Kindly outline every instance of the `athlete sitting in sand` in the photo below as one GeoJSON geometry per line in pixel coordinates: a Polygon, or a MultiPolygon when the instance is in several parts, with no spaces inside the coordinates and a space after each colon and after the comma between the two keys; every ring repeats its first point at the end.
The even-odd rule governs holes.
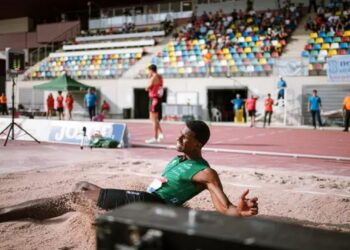
{"type": "Polygon", "coordinates": [[[175,157],[167,166],[159,179],[156,179],[151,183],[146,192],[126,190],[108,189],[104,189],[88,182],[79,182],[72,193],[62,195],[50,198],[39,199],[0,209],[0,222],[29,218],[40,220],[59,216],[67,212],[75,210],[75,205],[87,200],[95,203],[99,207],[106,210],[112,209],[125,204],[140,201],[154,202],[159,203],[177,205],[179,206],[206,189],[210,192],[211,198],[216,210],[226,215],[239,216],[250,216],[258,214],[257,198],[247,199],[248,190],[242,193],[237,205],[233,205],[225,194],[217,172],[209,166],[208,162],[202,158],[202,148],[206,143],[210,136],[210,131],[208,126],[202,121],[188,121],[178,137],[176,147],[177,151],[183,153],[183,155],[175,157]]]}

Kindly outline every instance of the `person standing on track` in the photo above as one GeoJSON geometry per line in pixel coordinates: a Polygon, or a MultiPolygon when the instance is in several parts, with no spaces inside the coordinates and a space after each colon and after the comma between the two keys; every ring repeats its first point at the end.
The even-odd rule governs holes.
{"type": "Polygon", "coordinates": [[[66,98],[65,103],[66,101],[66,106],[68,113],[68,119],[71,120],[72,120],[72,111],[73,107],[74,99],[71,93],[69,92],[68,91],[66,98]]]}
{"type": "Polygon", "coordinates": [[[254,127],[255,126],[256,108],[256,103],[258,99],[258,97],[252,94],[250,98],[246,99],[245,103],[247,112],[248,112],[248,116],[250,117],[250,127],[254,127]]]}
{"type": "Polygon", "coordinates": [[[344,98],[343,104],[344,120],[344,130],[342,131],[346,132],[349,131],[350,115],[350,94],[344,98]]]}
{"type": "Polygon", "coordinates": [[[322,127],[322,123],[320,114],[322,110],[322,105],[321,98],[317,95],[317,91],[318,90],[314,89],[312,95],[313,96],[309,96],[308,101],[308,111],[311,112],[312,119],[312,123],[314,127],[315,130],[316,128],[316,118],[317,118],[320,129],[322,127]]]}
{"type": "Polygon", "coordinates": [[[96,115],[96,109],[97,99],[96,95],[92,89],[93,88],[88,88],[87,93],[84,97],[84,105],[88,110],[90,121],[92,121],[94,116],[96,115]]]}
{"type": "Polygon", "coordinates": [[[46,100],[47,104],[47,119],[51,119],[54,108],[54,103],[55,101],[53,97],[52,93],[49,93],[49,94],[46,100]]]}
{"type": "Polygon", "coordinates": [[[8,115],[9,113],[8,114],[7,102],[7,98],[5,94],[6,93],[2,93],[0,97],[0,106],[2,114],[3,115],[8,115]]]}
{"type": "Polygon", "coordinates": [[[157,69],[156,65],[152,64],[148,67],[149,73],[149,83],[145,89],[148,93],[149,97],[149,117],[152,123],[153,130],[154,134],[153,138],[149,139],[144,142],[151,144],[159,142],[164,139],[163,131],[162,130],[159,119],[159,115],[161,111],[162,106],[161,99],[163,95],[163,80],[162,76],[157,73],[157,69]]]}
{"type": "Polygon", "coordinates": [[[58,91],[58,95],[56,99],[57,103],[57,107],[58,115],[59,120],[63,120],[64,118],[64,106],[63,108],[64,97],[62,95],[62,91],[58,91]]]}
{"type": "Polygon", "coordinates": [[[268,116],[268,126],[270,126],[272,114],[273,112],[273,107],[274,101],[271,97],[271,94],[269,93],[268,92],[267,97],[265,100],[265,108],[264,123],[263,127],[267,126],[266,125],[266,121],[268,116]]]}

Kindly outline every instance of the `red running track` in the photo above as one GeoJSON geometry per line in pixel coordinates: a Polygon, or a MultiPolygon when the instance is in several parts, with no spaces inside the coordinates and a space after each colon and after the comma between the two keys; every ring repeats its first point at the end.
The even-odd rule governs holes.
{"type": "MultiPolygon", "coordinates": [[[[268,128],[270,129],[240,127],[217,125],[210,125],[211,131],[211,138],[205,148],[203,155],[213,166],[220,165],[235,168],[251,168],[261,171],[265,169],[271,169],[293,171],[303,171],[311,173],[350,176],[350,160],[336,160],[337,157],[350,157],[350,133],[345,133],[340,131],[328,130],[294,129],[288,128],[268,128]],[[313,154],[313,158],[286,156],[267,155],[268,153],[275,154],[281,153],[300,154],[313,154]],[[253,155],[252,151],[266,152],[266,155],[253,155]],[[233,152],[221,152],[225,150],[241,150],[241,153],[233,152]],[[333,159],[323,159],[319,156],[333,156],[333,159]],[[214,147],[216,151],[206,150],[214,147]]],[[[6,147],[1,147],[4,141],[0,139],[0,173],[26,170],[43,167],[58,166],[67,163],[114,159],[118,157],[143,160],[156,159],[168,161],[178,153],[174,148],[180,130],[184,127],[184,123],[162,123],[165,139],[160,145],[151,146],[144,143],[144,140],[150,138],[152,134],[151,122],[147,121],[134,121],[128,120],[119,122],[126,122],[132,137],[133,147],[125,149],[111,150],[92,150],[86,149],[81,151],[78,145],[70,145],[47,143],[38,144],[33,141],[9,141],[6,147]]]]}
{"type": "MultiPolygon", "coordinates": [[[[215,164],[236,167],[270,168],[277,169],[296,170],[350,176],[350,134],[341,131],[331,130],[298,129],[288,128],[260,128],[238,127],[223,125],[211,125],[211,137],[205,149],[217,149],[212,151],[205,150],[204,156],[211,164],[215,164]],[[280,153],[301,155],[301,157],[285,156],[278,156],[280,153]],[[266,155],[253,155],[252,151],[266,152],[266,155]],[[349,158],[348,160],[335,160],[342,157],[349,158]],[[311,158],[302,157],[302,155],[312,155],[311,158]],[[330,156],[330,159],[322,159],[323,156],[330,156]],[[234,152],[221,152],[226,150],[234,152]],[[242,151],[240,154],[234,151],[242,151]]],[[[183,123],[162,123],[162,127],[165,135],[164,141],[160,144],[153,147],[164,147],[156,150],[149,147],[154,145],[148,145],[143,141],[152,137],[152,128],[150,122],[139,122],[127,121],[128,129],[132,137],[132,141],[135,146],[140,147],[138,154],[146,158],[163,158],[163,156],[171,157],[176,153],[173,147],[180,132],[184,125],[183,123]],[[168,147],[171,149],[163,149],[168,147]]]]}

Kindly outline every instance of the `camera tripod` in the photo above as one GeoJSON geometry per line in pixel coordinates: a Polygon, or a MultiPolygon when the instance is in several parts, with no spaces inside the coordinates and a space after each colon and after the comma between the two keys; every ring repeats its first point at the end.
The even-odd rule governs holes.
{"type": "Polygon", "coordinates": [[[15,99],[14,92],[15,80],[13,75],[12,80],[12,118],[11,122],[4,130],[0,132],[0,135],[5,133],[6,130],[9,129],[8,132],[4,145],[5,147],[11,134],[11,139],[14,140],[15,140],[14,132],[14,128],[15,126],[17,127],[24,132],[34,140],[39,143],[41,142],[37,140],[37,139],[24,129],[14,121],[15,116],[15,112],[14,99],[15,99]]]}

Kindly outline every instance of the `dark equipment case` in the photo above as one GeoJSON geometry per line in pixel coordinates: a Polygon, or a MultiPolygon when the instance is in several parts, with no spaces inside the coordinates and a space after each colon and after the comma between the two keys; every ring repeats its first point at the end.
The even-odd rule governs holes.
{"type": "Polygon", "coordinates": [[[230,217],[214,212],[202,211],[150,203],[134,203],[116,209],[96,218],[97,232],[97,250],[134,250],[138,249],[147,250],[197,250],[246,249],[309,250],[331,250],[350,249],[350,234],[309,228],[295,224],[280,222],[254,217],[245,218],[237,217],[230,217]]]}

